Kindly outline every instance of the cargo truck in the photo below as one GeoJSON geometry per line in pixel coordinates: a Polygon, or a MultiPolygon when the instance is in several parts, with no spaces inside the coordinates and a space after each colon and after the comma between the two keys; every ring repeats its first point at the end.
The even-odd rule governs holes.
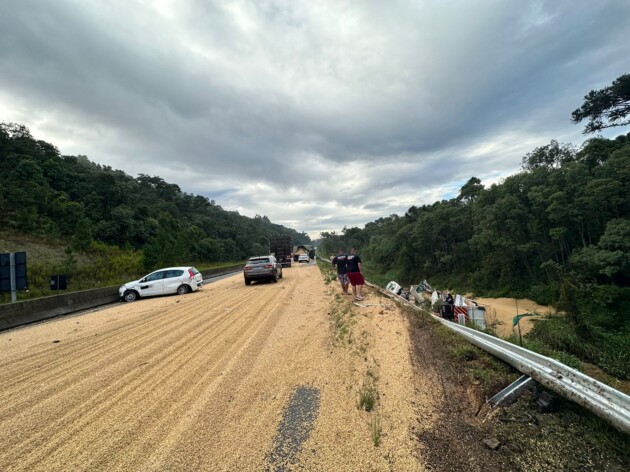
{"type": "Polygon", "coordinates": [[[291,255],[292,248],[290,235],[273,235],[269,237],[269,250],[270,254],[273,254],[283,267],[291,267],[292,264],[291,259],[291,255]]]}

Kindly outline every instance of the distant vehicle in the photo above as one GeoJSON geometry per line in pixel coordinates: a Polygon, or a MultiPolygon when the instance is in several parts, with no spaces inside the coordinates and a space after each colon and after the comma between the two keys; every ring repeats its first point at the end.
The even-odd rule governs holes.
{"type": "Polygon", "coordinates": [[[187,293],[196,291],[203,286],[203,279],[201,273],[194,267],[189,266],[187,267],[175,267],[160,269],[149,274],[138,280],[126,283],[119,288],[119,294],[122,299],[127,302],[131,302],[140,297],[147,297],[168,294],[177,294],[182,295],[187,293]]]}
{"type": "Polygon", "coordinates": [[[302,254],[298,256],[298,262],[302,263],[303,262],[310,262],[310,260],[309,256],[305,254],[302,254]]]}
{"type": "Polygon", "coordinates": [[[315,250],[312,245],[297,245],[293,247],[292,255],[293,253],[293,261],[298,262],[300,254],[304,254],[309,255],[310,259],[314,259],[315,255],[315,250]]]}
{"type": "Polygon", "coordinates": [[[291,235],[273,235],[269,237],[269,250],[270,254],[274,255],[283,267],[291,267],[292,264],[291,259],[292,246],[291,245],[291,235]]]}
{"type": "Polygon", "coordinates": [[[248,260],[243,270],[245,285],[250,285],[253,280],[270,280],[275,283],[277,283],[279,279],[283,277],[282,272],[282,266],[272,254],[268,256],[253,257],[248,260]]]}

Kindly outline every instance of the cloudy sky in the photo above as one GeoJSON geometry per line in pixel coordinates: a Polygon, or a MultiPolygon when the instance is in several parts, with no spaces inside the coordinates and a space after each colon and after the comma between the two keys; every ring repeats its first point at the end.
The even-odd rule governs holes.
{"type": "Polygon", "coordinates": [[[140,173],[158,175],[188,192],[207,196],[226,208],[250,216],[267,215],[271,220],[311,234],[361,225],[392,213],[404,213],[408,207],[452,197],[472,175],[487,185],[517,171],[525,153],[554,139],[580,144],[582,126],[570,124],[570,114],[589,90],[603,87],[630,70],[630,2],[626,0],[471,1],[417,0],[413,1],[279,0],[1,0],[0,5],[0,121],[24,123],[35,137],[55,144],[63,154],[82,154],[135,176],[140,173]]]}

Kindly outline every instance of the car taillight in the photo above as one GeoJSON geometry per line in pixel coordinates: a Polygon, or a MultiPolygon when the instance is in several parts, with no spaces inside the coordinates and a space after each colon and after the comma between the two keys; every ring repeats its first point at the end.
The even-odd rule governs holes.
{"type": "Polygon", "coordinates": [[[267,264],[263,267],[268,268],[273,268],[273,265],[271,264],[267,264]]]}
{"type": "Polygon", "coordinates": [[[188,270],[189,276],[192,280],[193,279],[195,275],[191,269],[188,270]]]}
{"type": "Polygon", "coordinates": [[[244,270],[250,270],[253,268],[250,266],[246,266],[245,265],[244,270]]]}

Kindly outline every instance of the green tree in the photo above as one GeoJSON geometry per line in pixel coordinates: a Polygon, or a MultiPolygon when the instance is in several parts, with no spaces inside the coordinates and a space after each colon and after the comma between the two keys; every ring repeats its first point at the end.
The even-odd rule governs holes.
{"type": "Polygon", "coordinates": [[[630,119],[625,119],[630,113],[630,74],[624,74],[613,81],[611,85],[599,90],[591,90],[584,98],[584,102],[581,107],[572,112],[572,122],[576,124],[587,118],[588,122],[584,130],[584,134],[594,133],[603,129],[618,126],[622,126],[630,124],[630,119]]]}
{"type": "Polygon", "coordinates": [[[479,195],[484,188],[482,184],[480,179],[476,177],[471,177],[464,186],[461,187],[459,195],[457,198],[458,200],[462,200],[466,202],[474,201],[479,195]]]}
{"type": "Polygon", "coordinates": [[[77,249],[81,251],[85,251],[90,245],[92,241],[92,236],[91,223],[86,217],[82,217],[77,224],[74,231],[74,235],[72,239],[74,245],[77,249]]]}
{"type": "Polygon", "coordinates": [[[78,261],[74,255],[74,251],[72,247],[68,246],[65,249],[65,257],[60,267],[60,273],[66,275],[70,276],[74,275],[78,267],[78,261]]]}
{"type": "Polygon", "coordinates": [[[557,140],[552,140],[549,145],[542,146],[527,154],[523,159],[523,168],[526,170],[532,170],[540,167],[553,168],[560,168],[562,165],[575,159],[575,149],[570,144],[559,144],[557,140]]]}

